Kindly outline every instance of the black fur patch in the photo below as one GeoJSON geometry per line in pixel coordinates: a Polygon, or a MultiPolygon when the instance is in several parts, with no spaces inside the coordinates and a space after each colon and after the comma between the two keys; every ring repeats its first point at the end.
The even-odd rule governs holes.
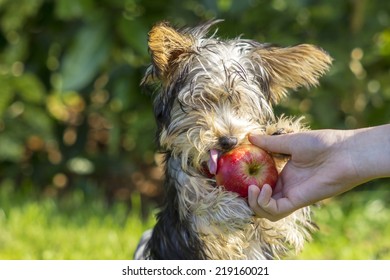
{"type": "MultiPolygon", "coordinates": [[[[175,259],[179,260],[202,259],[207,259],[207,255],[204,251],[204,246],[197,233],[193,231],[189,221],[180,219],[178,208],[178,194],[176,188],[180,187],[179,183],[173,178],[167,177],[165,184],[166,190],[166,195],[163,209],[157,214],[157,222],[153,230],[153,233],[147,245],[148,257],[150,259],[163,260],[165,259],[170,260],[175,259]]],[[[166,174],[169,176],[167,171],[166,174]]]]}

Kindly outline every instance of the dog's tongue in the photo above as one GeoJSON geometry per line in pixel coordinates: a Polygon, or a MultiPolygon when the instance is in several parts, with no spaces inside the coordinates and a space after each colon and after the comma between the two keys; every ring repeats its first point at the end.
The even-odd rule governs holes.
{"type": "Polygon", "coordinates": [[[211,149],[210,152],[210,158],[208,163],[209,171],[211,174],[215,175],[217,172],[217,163],[219,154],[217,150],[215,149],[211,149]]]}

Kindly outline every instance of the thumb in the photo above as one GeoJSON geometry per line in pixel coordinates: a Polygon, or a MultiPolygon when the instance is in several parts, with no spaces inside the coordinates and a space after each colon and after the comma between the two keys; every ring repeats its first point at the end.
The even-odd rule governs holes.
{"type": "Polygon", "coordinates": [[[270,152],[275,153],[286,154],[290,155],[291,153],[291,149],[289,144],[292,139],[291,140],[292,134],[274,135],[272,136],[268,135],[254,134],[250,134],[248,137],[249,141],[253,144],[270,152]]]}

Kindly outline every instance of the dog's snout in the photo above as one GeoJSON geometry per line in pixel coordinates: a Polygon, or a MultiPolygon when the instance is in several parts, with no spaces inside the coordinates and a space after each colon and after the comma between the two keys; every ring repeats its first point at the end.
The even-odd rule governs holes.
{"type": "Polygon", "coordinates": [[[237,145],[238,140],[237,139],[236,137],[228,136],[223,136],[219,138],[219,145],[220,145],[222,149],[227,150],[232,148],[237,145]]]}

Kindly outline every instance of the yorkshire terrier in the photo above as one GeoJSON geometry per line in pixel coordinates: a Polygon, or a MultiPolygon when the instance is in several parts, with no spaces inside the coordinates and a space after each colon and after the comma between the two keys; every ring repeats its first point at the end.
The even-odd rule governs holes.
{"type": "MultiPolygon", "coordinates": [[[[215,20],[193,28],[175,29],[167,21],[155,25],[149,33],[148,45],[153,64],[147,69],[142,85],[154,86],[155,93],[154,110],[158,131],[158,146],[165,155],[165,201],[159,213],[155,227],[144,234],[135,254],[135,259],[270,259],[281,258],[291,251],[299,252],[315,227],[311,220],[309,207],[303,208],[276,222],[255,216],[246,199],[226,190],[206,173],[215,173],[218,155],[248,142],[248,133],[273,134],[289,133],[306,130],[300,118],[275,117],[272,106],[285,97],[288,90],[317,85],[319,79],[329,68],[332,60],[328,54],[316,46],[304,44],[283,48],[242,38],[223,40],[213,35],[206,38],[209,28],[221,20],[215,20]]],[[[286,155],[273,155],[279,173],[288,159],[286,155]]]]}

